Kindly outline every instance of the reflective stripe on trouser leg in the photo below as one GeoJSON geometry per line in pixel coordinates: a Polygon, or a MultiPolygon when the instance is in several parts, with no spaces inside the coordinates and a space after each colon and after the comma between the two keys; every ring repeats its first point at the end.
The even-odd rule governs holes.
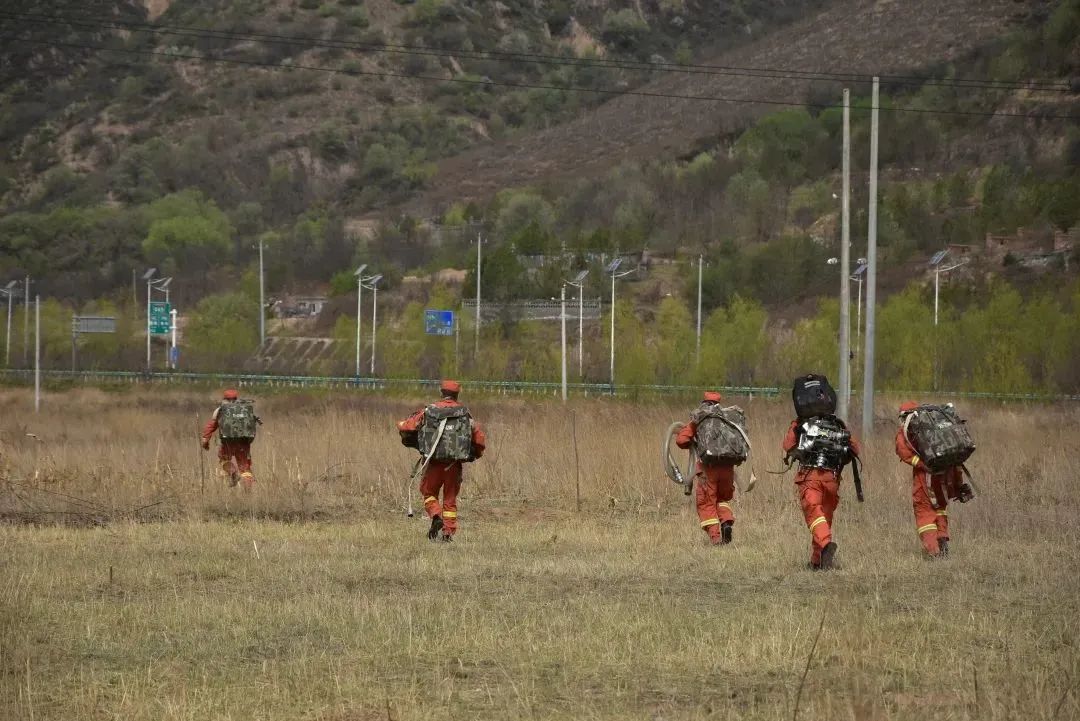
{"type": "Polygon", "coordinates": [[[947,510],[942,509],[936,512],[936,524],[939,538],[949,538],[949,515],[947,510]]]}
{"type": "Polygon", "coordinates": [[[816,548],[822,548],[830,542],[831,538],[831,530],[826,516],[819,516],[809,524],[809,530],[811,531],[813,542],[816,548]]]}
{"type": "Polygon", "coordinates": [[[705,529],[711,526],[719,525],[720,523],[719,518],[711,518],[700,522],[700,527],[705,529]]]}
{"type": "Polygon", "coordinates": [[[936,523],[926,525],[922,526],[917,529],[917,533],[920,535],[931,532],[937,532],[938,528],[936,523]]]}
{"type": "Polygon", "coordinates": [[[721,522],[734,522],[734,515],[733,510],[729,502],[723,501],[716,504],[718,516],[721,522]]]}

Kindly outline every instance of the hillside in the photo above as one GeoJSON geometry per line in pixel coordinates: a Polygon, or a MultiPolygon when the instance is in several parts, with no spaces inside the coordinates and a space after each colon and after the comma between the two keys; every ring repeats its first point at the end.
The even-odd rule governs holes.
{"type": "MultiPolygon", "coordinates": [[[[562,181],[595,175],[623,162],[686,156],[746,128],[754,118],[777,110],[777,105],[632,96],[623,96],[567,123],[520,138],[486,144],[443,161],[429,186],[408,207],[425,210],[461,199],[485,199],[502,188],[562,181]]],[[[909,75],[952,63],[1027,21],[1048,4],[1037,2],[1022,4],[1009,0],[979,0],[896,2],[876,0],[849,0],[831,3],[823,11],[782,28],[739,49],[702,56],[700,64],[724,68],[778,68],[808,72],[909,75]]],[[[815,100],[836,104],[841,83],[812,83],[787,76],[688,74],[664,76],[639,88],[640,92],[662,95],[778,100],[796,105],[815,100]]],[[[866,83],[849,83],[856,93],[867,94],[866,83]]]]}

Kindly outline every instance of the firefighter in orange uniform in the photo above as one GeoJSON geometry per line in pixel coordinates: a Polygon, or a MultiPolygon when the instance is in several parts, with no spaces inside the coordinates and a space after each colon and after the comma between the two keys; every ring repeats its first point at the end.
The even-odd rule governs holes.
{"type": "MultiPolygon", "coordinates": [[[[696,507],[702,529],[707,533],[711,543],[715,546],[732,542],[734,519],[731,503],[734,495],[735,468],[734,464],[721,463],[705,465],[698,461],[696,468],[696,507]]],[[[684,425],[676,437],[676,443],[679,448],[688,449],[693,445],[698,425],[693,418],[684,425]]],[[[722,399],[721,393],[708,391],[703,394],[702,409],[718,404],[722,399]]]]}
{"type": "MultiPolygon", "coordinates": [[[[440,539],[449,543],[458,529],[457,498],[462,480],[463,466],[462,460],[448,462],[433,460],[425,470],[419,488],[423,498],[425,511],[432,521],[427,535],[430,540],[440,539]],[[442,495],[441,504],[439,498],[440,490],[442,495]]],[[[404,445],[417,448],[417,436],[425,415],[426,408],[421,408],[397,424],[404,445]]],[[[460,392],[460,384],[451,380],[444,380],[440,386],[441,399],[432,405],[437,408],[462,407],[457,399],[460,392]]],[[[485,451],[486,437],[478,424],[472,421],[471,450],[471,461],[480,458],[485,451]]]]}
{"type": "MultiPolygon", "coordinates": [[[[254,486],[255,478],[252,472],[252,462],[250,450],[251,441],[239,440],[221,440],[218,452],[219,460],[222,472],[230,478],[230,487],[242,483],[245,490],[249,490],[254,486]]],[[[211,438],[219,427],[218,419],[222,406],[218,406],[204,427],[202,435],[202,448],[208,451],[211,438]]],[[[236,403],[240,397],[236,389],[228,389],[223,392],[223,403],[236,403]]]]}
{"type": "MultiPolygon", "coordinates": [[[[895,440],[896,453],[902,462],[912,467],[912,500],[917,531],[924,549],[930,557],[942,558],[947,556],[949,548],[948,497],[957,495],[954,490],[963,483],[961,468],[954,466],[940,473],[931,474],[906,436],[902,421],[895,440]]],[[[899,409],[901,422],[906,415],[920,407],[916,402],[903,402],[899,409]]]]}
{"type": "MultiPolygon", "coordinates": [[[[800,467],[794,478],[805,519],[812,536],[810,567],[815,570],[827,570],[832,568],[837,546],[832,537],[832,527],[834,514],[839,502],[838,492],[843,462],[833,463],[831,467],[818,467],[800,462],[800,467]]],[[[802,428],[800,418],[792,421],[782,445],[786,459],[791,459],[798,446],[802,428]]],[[[851,462],[857,463],[860,452],[859,445],[855,437],[849,439],[851,462]]]]}

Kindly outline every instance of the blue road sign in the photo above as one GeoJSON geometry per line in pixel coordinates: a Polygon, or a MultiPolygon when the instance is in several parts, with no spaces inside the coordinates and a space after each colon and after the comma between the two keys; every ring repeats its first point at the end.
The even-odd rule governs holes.
{"type": "Polygon", "coordinates": [[[454,311],[448,310],[425,310],[425,333],[429,335],[454,336],[454,311]]]}

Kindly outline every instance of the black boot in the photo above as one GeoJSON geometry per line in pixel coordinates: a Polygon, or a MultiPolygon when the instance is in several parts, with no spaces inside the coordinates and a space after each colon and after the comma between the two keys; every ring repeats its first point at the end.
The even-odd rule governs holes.
{"type": "Polygon", "coordinates": [[[837,544],[834,542],[829,542],[822,550],[821,554],[820,567],[821,570],[829,570],[833,568],[834,564],[834,560],[837,550],[837,544]]]}
{"type": "Polygon", "coordinates": [[[436,540],[444,525],[442,517],[439,515],[434,515],[431,520],[431,524],[427,535],[428,539],[432,541],[436,540]]]}
{"type": "Polygon", "coordinates": [[[939,549],[938,558],[947,558],[949,555],[949,539],[945,538],[940,538],[938,541],[939,549]]]}
{"type": "Polygon", "coordinates": [[[727,521],[721,524],[721,544],[728,544],[732,542],[733,534],[733,521],[727,521]]]}
{"type": "Polygon", "coordinates": [[[454,540],[452,535],[444,532],[441,536],[441,541],[445,543],[450,543],[454,540]]]}

